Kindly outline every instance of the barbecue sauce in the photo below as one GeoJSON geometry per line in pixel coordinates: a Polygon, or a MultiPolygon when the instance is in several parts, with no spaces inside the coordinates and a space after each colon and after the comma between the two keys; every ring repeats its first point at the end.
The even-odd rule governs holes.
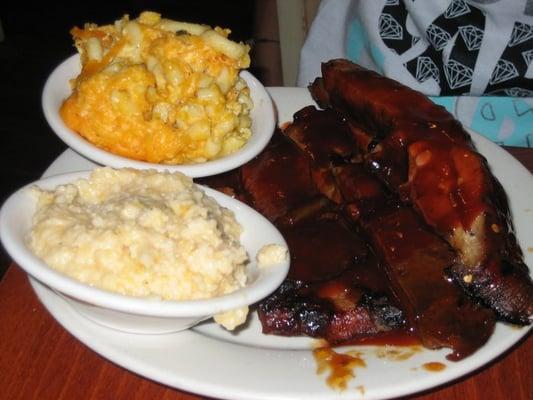
{"type": "Polygon", "coordinates": [[[263,332],[290,336],[304,334],[314,337],[324,337],[332,344],[349,343],[379,341],[383,344],[404,344],[415,338],[428,348],[452,347],[451,359],[460,359],[478,349],[491,334],[494,324],[493,315],[467,298],[446,276],[446,270],[455,260],[453,250],[430,230],[411,208],[405,206],[395,192],[382,184],[359,158],[355,147],[349,152],[347,142],[339,138],[350,134],[346,121],[333,112],[324,112],[308,107],[298,115],[294,123],[287,128],[287,137],[278,132],[263,153],[240,169],[241,186],[252,206],[272,220],[281,230],[288,242],[291,256],[290,285],[285,285],[259,305],[263,332]],[[331,174],[332,179],[316,179],[316,169],[331,174]],[[388,310],[389,314],[380,313],[380,307],[388,310]],[[342,201],[337,203],[339,193],[342,201]]]}
{"type": "Polygon", "coordinates": [[[322,64],[322,78],[318,78],[310,89],[314,97],[323,108],[331,108],[348,120],[350,125],[357,127],[353,131],[368,168],[380,180],[399,195],[404,203],[413,208],[436,233],[447,241],[457,255],[457,262],[450,266],[450,274],[466,293],[493,310],[502,321],[528,325],[533,314],[533,283],[513,232],[509,208],[504,190],[492,173],[484,157],[477,152],[470,136],[456,119],[445,108],[436,105],[421,93],[399,83],[346,60],[336,59],[322,64]]]}
{"type": "Polygon", "coordinates": [[[422,365],[422,367],[426,370],[432,372],[439,372],[443,371],[446,367],[446,365],[439,362],[429,362],[422,365]]]}
{"type": "Polygon", "coordinates": [[[317,373],[321,374],[329,372],[325,382],[332,388],[341,391],[346,389],[349,381],[355,377],[355,368],[366,368],[366,364],[358,352],[340,353],[329,347],[322,347],[313,350],[313,355],[317,363],[317,373]]]}

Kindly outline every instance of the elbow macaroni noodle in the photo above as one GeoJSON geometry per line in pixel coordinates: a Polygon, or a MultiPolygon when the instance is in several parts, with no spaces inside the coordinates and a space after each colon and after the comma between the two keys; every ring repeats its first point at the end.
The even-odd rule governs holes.
{"type": "Polygon", "coordinates": [[[215,159],[234,152],[243,146],[251,135],[250,111],[253,106],[249,89],[238,72],[250,65],[249,46],[229,40],[230,30],[165,19],[155,12],[143,12],[137,19],[132,20],[125,16],[111,25],[86,24],[83,29],[73,28],[71,32],[80,55],[82,66],[81,74],[72,82],[73,93],[62,105],[61,116],[69,127],[97,146],[119,155],[148,162],[172,164],[195,163],[215,159]]]}

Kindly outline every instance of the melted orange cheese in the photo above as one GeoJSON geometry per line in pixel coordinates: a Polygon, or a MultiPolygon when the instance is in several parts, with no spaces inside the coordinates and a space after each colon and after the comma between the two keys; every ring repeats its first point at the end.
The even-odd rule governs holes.
{"type": "Polygon", "coordinates": [[[114,24],[102,27],[88,24],[84,29],[74,28],[72,33],[81,56],[82,71],[74,81],[72,94],[63,104],[60,111],[62,118],[69,127],[97,146],[122,156],[150,162],[174,164],[200,162],[220,157],[235,151],[244,145],[251,134],[249,113],[252,106],[248,88],[238,74],[240,69],[249,65],[248,46],[227,40],[228,30],[188,24],[196,30],[205,31],[199,35],[180,31],[174,32],[168,28],[180,23],[162,19],[156,13],[142,13],[138,19],[131,21],[125,17],[114,24]]]}

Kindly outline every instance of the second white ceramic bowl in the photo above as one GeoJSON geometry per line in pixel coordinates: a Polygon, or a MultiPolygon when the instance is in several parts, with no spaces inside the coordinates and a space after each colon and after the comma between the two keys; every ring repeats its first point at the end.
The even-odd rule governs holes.
{"type": "Polygon", "coordinates": [[[240,75],[248,84],[254,106],[251,111],[252,127],[252,135],[246,144],[236,152],[221,158],[201,163],[172,165],[150,163],[136,160],[114,154],[94,145],[66,126],[59,113],[60,108],[63,102],[71,93],[70,80],[75,78],[80,72],[81,67],[79,56],[77,53],[64,61],[51,73],[44,86],[42,97],[42,105],[45,117],[54,132],[69,146],[83,156],[99,164],[116,168],[130,167],[140,169],[152,169],[174,171],[179,171],[193,178],[214,175],[239,167],[254,157],[262,151],[271,138],[275,129],[276,121],[272,100],[264,87],[253,75],[246,71],[242,71],[240,75]]]}

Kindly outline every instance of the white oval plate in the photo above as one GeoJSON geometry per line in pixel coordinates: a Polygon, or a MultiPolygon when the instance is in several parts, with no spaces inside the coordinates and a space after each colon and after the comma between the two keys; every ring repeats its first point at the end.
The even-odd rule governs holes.
{"type": "MultiPolygon", "coordinates": [[[[200,325],[192,330],[180,333],[153,337],[125,334],[98,326],[80,316],[62,299],[38,283],[32,282],[36,292],[46,307],[62,325],[81,341],[100,354],[125,368],[163,384],[211,397],[229,399],[300,399],[313,400],[358,399],[370,400],[400,397],[438,386],[478,369],[516,344],[529,332],[530,327],[518,328],[499,323],[488,343],[471,356],[459,362],[446,361],[447,350],[435,351],[424,350],[403,361],[379,356],[373,346],[356,347],[368,366],[354,370],[355,376],[344,391],[335,391],[326,384],[326,375],[318,375],[311,349],[314,341],[304,338],[287,338],[262,335],[257,319],[253,318],[248,326],[235,334],[228,333],[211,323],[200,325]],[[447,367],[440,372],[430,372],[421,367],[426,362],[441,362],[447,367]]],[[[508,193],[519,243],[524,250],[533,247],[533,177],[521,164],[504,150],[478,135],[472,134],[478,149],[488,159],[493,171],[508,193]]],[[[278,109],[280,121],[290,121],[293,112],[312,102],[306,89],[272,88],[270,92],[278,109]]],[[[48,170],[47,174],[87,168],[91,163],[67,150],[48,170]]],[[[525,252],[525,262],[533,266],[533,252],[525,252]]]]}
{"type": "Polygon", "coordinates": [[[235,168],[247,162],[259,153],[269,141],[274,131],[275,125],[275,118],[272,101],[263,85],[252,75],[246,71],[241,71],[240,75],[248,84],[254,106],[251,111],[252,125],[252,134],[245,146],[234,153],[222,158],[202,163],[173,165],[148,163],[120,156],[97,147],[66,126],[59,114],[59,110],[63,102],[71,93],[69,81],[78,75],[81,67],[78,53],[63,61],[51,74],[44,85],[42,97],[42,105],[45,117],[54,132],[69,146],[83,156],[99,164],[117,168],[128,167],[140,169],[146,169],[151,168],[160,170],[179,171],[191,177],[201,177],[218,174],[235,168]]]}

